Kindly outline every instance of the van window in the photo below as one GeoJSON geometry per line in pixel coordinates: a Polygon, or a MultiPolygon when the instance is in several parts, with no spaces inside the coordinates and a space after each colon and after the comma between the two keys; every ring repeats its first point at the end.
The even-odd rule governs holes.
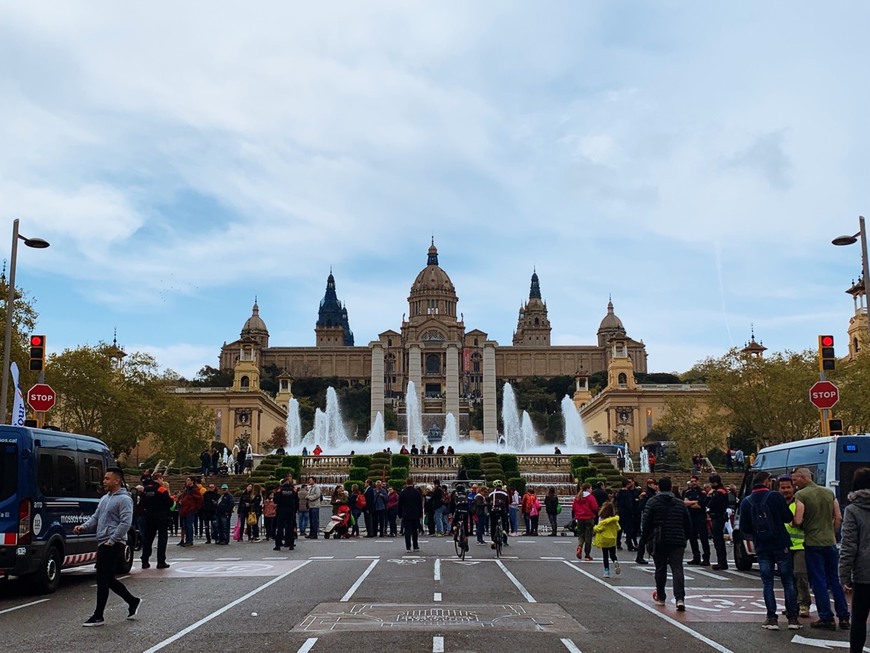
{"type": "Polygon", "coordinates": [[[102,459],[89,455],[80,453],[84,475],[84,491],[83,496],[88,497],[101,497],[100,491],[104,474],[102,459]]]}
{"type": "Polygon", "coordinates": [[[75,454],[67,452],[58,452],[56,460],[56,492],[55,496],[62,497],[75,497],[79,495],[77,468],[75,454]]]}
{"type": "Polygon", "coordinates": [[[41,492],[47,496],[55,496],[57,493],[55,486],[55,475],[54,456],[50,453],[43,451],[39,453],[38,462],[38,485],[41,492]]]}
{"type": "Polygon", "coordinates": [[[0,455],[0,503],[16,494],[18,478],[18,449],[17,444],[7,443],[2,445],[2,455],[0,455]]]}
{"type": "Polygon", "coordinates": [[[765,452],[759,455],[758,459],[756,461],[755,468],[758,469],[768,471],[774,468],[787,468],[788,465],[787,460],[789,451],[785,449],[783,450],[765,452]]]}

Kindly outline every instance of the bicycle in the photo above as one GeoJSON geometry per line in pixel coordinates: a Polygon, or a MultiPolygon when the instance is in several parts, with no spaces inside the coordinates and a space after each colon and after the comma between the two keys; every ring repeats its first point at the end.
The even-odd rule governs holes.
{"type": "Polygon", "coordinates": [[[502,519],[498,518],[493,526],[491,526],[493,541],[497,559],[501,557],[504,538],[502,519]]]}
{"type": "Polygon", "coordinates": [[[456,553],[460,560],[464,560],[468,547],[468,543],[467,534],[465,526],[465,519],[463,519],[453,525],[456,530],[454,534],[454,544],[456,553]]]}

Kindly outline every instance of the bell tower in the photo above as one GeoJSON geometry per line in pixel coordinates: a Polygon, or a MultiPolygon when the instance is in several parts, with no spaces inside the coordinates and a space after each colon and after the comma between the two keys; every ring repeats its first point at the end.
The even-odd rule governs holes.
{"type": "Polygon", "coordinates": [[[608,381],[607,388],[610,390],[635,390],[637,387],[634,376],[633,362],[628,352],[628,344],[625,337],[617,336],[610,340],[611,354],[610,361],[608,365],[608,381]]]}
{"type": "Polygon", "coordinates": [[[533,271],[528,302],[520,306],[517,328],[513,336],[513,345],[531,347],[550,347],[551,327],[548,318],[547,306],[542,299],[538,275],[533,271]]]}
{"type": "Polygon", "coordinates": [[[240,348],[240,355],[238,361],[234,367],[234,371],[233,390],[237,392],[248,392],[260,390],[260,371],[258,363],[259,353],[259,348],[256,342],[252,340],[242,340],[240,348]]]}

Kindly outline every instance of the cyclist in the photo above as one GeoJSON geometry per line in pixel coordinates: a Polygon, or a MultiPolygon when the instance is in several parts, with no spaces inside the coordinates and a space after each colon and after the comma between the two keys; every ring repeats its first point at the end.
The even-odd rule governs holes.
{"type": "Polygon", "coordinates": [[[449,509],[452,516],[451,530],[455,533],[460,526],[465,529],[466,536],[470,531],[471,522],[470,517],[468,497],[464,484],[458,484],[450,495],[449,509]]]}
{"type": "Polygon", "coordinates": [[[498,520],[501,520],[503,540],[503,545],[508,546],[509,513],[510,497],[503,487],[502,480],[495,480],[493,483],[493,491],[489,496],[490,522],[490,533],[493,537],[491,548],[495,549],[496,545],[494,537],[496,530],[495,526],[498,520]]]}

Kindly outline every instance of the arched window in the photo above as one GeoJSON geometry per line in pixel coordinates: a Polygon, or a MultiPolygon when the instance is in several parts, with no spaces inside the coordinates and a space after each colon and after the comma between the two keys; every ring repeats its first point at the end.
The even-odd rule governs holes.
{"type": "Polygon", "coordinates": [[[627,377],[625,373],[620,373],[618,376],[618,385],[621,387],[625,387],[627,384],[627,377]]]}
{"type": "Polygon", "coordinates": [[[243,388],[249,388],[250,386],[250,380],[248,376],[242,376],[240,380],[240,387],[243,388]]]}
{"type": "Polygon", "coordinates": [[[439,374],[441,370],[441,363],[440,356],[435,354],[431,354],[426,357],[426,374],[439,374]]]}
{"type": "Polygon", "coordinates": [[[534,320],[534,326],[537,327],[540,325],[540,322],[538,317],[535,317],[534,320]]]}

